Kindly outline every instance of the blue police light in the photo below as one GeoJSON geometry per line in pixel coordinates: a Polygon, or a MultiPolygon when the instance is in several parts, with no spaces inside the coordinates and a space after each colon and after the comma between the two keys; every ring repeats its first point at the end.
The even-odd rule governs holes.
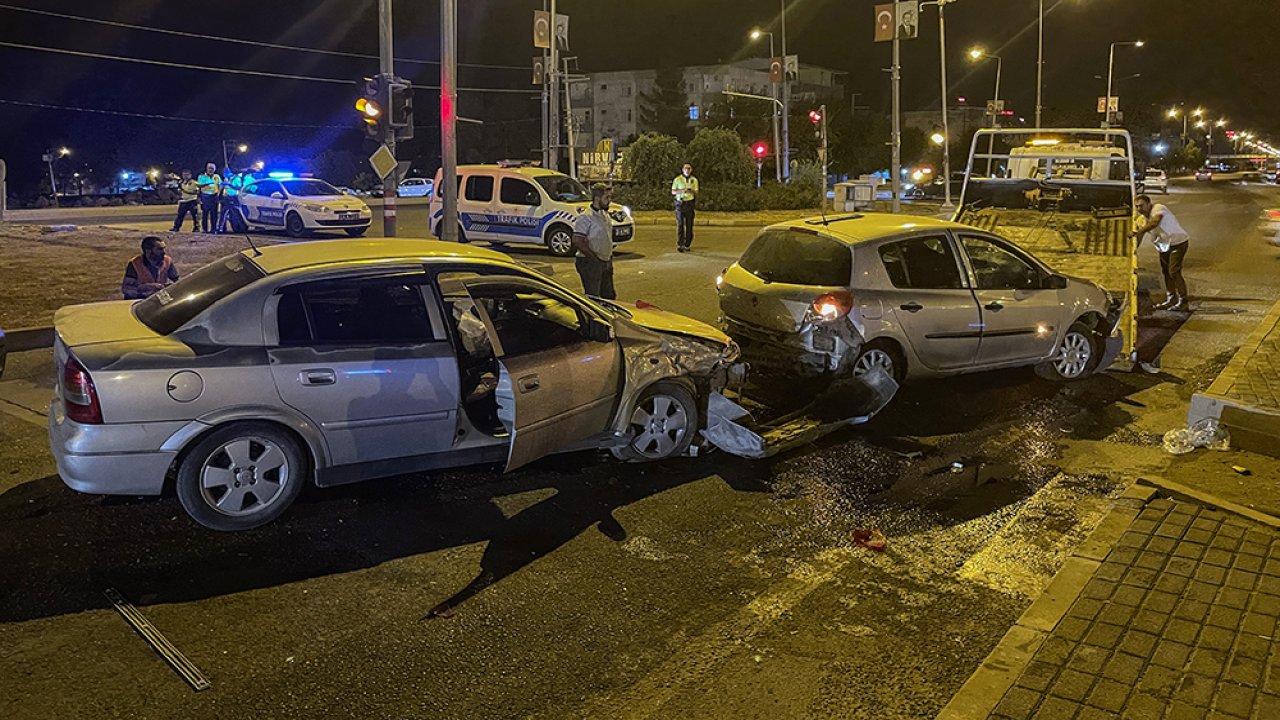
{"type": "Polygon", "coordinates": [[[1165,153],[1168,147],[1165,143],[1158,143],[1154,145],[1153,149],[1156,154],[1161,154],[1165,153]]]}
{"type": "Polygon", "coordinates": [[[286,171],[273,171],[268,173],[268,177],[275,179],[291,179],[294,177],[294,173],[286,171]]]}

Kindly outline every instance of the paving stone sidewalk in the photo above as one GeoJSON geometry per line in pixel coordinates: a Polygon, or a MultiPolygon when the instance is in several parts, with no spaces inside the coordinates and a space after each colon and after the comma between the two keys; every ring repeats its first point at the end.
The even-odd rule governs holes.
{"type": "Polygon", "coordinates": [[[1245,718],[1264,720],[1280,718],[1280,646],[1274,639],[1280,614],[1280,531],[1194,502],[1157,499],[1146,504],[1102,561],[1068,610],[1035,651],[989,717],[1014,720],[1092,718],[1245,718]]]}
{"type": "Polygon", "coordinates": [[[1207,417],[1219,418],[1233,433],[1233,446],[1280,457],[1280,303],[1277,303],[1247,338],[1227,366],[1209,388],[1193,397],[1188,414],[1189,424],[1207,417]]]}

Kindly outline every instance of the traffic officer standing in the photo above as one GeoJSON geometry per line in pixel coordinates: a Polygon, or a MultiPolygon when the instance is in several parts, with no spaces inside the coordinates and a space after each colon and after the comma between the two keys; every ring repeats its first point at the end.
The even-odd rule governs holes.
{"type": "Polygon", "coordinates": [[[572,241],[577,250],[575,265],[580,276],[585,295],[613,300],[617,298],[614,286],[612,224],[608,212],[612,199],[612,189],[606,185],[599,183],[592,186],[592,200],[590,208],[579,216],[575,224],[572,241]]]}
{"type": "Polygon", "coordinates": [[[219,197],[221,193],[222,180],[217,171],[216,163],[210,161],[206,166],[205,172],[197,178],[197,184],[200,197],[200,205],[202,217],[202,226],[205,233],[216,233],[219,220],[219,197]]]}
{"type": "Polygon", "coordinates": [[[160,237],[148,236],[141,241],[141,254],[133,258],[126,267],[121,288],[123,296],[127,299],[142,299],[148,297],[178,280],[178,273],[172,260],[166,253],[166,245],[160,237]]]}
{"type": "Polygon", "coordinates": [[[185,217],[189,213],[193,221],[192,232],[200,232],[198,204],[198,184],[192,177],[191,170],[185,169],[181,173],[181,180],[178,184],[179,196],[180,196],[177,214],[172,231],[178,232],[185,217]]]}
{"type": "Polygon", "coordinates": [[[697,178],[692,175],[692,166],[687,163],[683,165],[681,174],[672,181],[671,192],[675,200],[675,210],[677,225],[678,252],[690,252],[693,237],[694,219],[697,195],[699,191],[699,184],[697,178]]]}
{"type": "Polygon", "coordinates": [[[236,232],[240,232],[239,213],[239,200],[238,196],[244,184],[244,173],[232,173],[228,168],[222,186],[221,210],[217,227],[217,233],[225,233],[229,227],[236,232]]]}

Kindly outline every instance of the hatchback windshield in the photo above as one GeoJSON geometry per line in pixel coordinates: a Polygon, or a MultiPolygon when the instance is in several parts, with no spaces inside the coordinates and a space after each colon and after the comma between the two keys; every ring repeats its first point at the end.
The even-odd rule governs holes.
{"type": "Polygon", "coordinates": [[[738,263],[742,268],[766,281],[800,285],[845,287],[851,282],[852,256],[850,249],[842,243],[819,235],[786,230],[769,230],[760,235],[749,247],[738,263]]]}
{"type": "Polygon", "coordinates": [[[342,194],[337,188],[322,180],[287,180],[282,183],[290,196],[338,196],[342,194]]]}
{"type": "Polygon", "coordinates": [[[265,276],[261,269],[237,253],[205,266],[170,286],[135,304],[134,311],[139,321],[158,334],[166,336],[221,299],[265,276]]]}
{"type": "Polygon", "coordinates": [[[577,180],[567,176],[549,175],[535,178],[536,182],[542,187],[553,200],[561,202],[590,202],[590,195],[587,189],[577,180]]]}

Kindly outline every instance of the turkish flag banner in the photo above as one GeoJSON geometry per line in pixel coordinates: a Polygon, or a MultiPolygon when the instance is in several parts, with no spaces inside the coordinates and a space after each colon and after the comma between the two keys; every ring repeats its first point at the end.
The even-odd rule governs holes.
{"type": "Polygon", "coordinates": [[[535,48],[548,49],[551,47],[551,20],[549,12],[534,10],[533,33],[533,43],[535,48]]]}
{"type": "Polygon", "coordinates": [[[783,80],[783,58],[773,57],[770,62],[770,82],[774,84],[780,84],[783,80]]]}
{"type": "Polygon", "coordinates": [[[895,4],[891,3],[889,4],[881,4],[875,6],[875,28],[874,41],[878,42],[893,41],[896,31],[896,13],[895,4]]]}

